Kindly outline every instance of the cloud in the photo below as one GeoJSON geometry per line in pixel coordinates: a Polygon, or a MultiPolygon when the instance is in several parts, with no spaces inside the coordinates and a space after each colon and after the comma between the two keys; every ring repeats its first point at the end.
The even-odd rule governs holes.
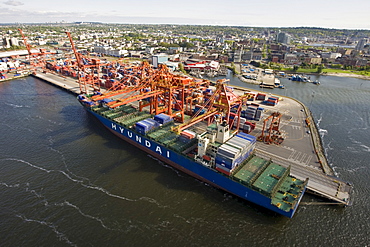
{"type": "Polygon", "coordinates": [[[5,2],[2,2],[7,5],[16,6],[24,5],[25,4],[19,1],[11,0],[9,0],[5,2]]]}

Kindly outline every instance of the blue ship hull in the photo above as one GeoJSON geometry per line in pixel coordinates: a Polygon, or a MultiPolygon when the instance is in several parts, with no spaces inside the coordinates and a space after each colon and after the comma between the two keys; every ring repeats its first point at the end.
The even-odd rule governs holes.
{"type": "Polygon", "coordinates": [[[134,131],[126,128],[98,114],[86,107],[86,109],[96,117],[106,127],[116,135],[124,140],[148,153],[153,156],[170,165],[198,179],[230,193],[251,202],[290,218],[293,216],[299,204],[299,202],[288,212],[282,210],[271,203],[271,198],[263,195],[239,183],[211,168],[206,167],[196,162],[184,155],[178,153],[134,131]]]}

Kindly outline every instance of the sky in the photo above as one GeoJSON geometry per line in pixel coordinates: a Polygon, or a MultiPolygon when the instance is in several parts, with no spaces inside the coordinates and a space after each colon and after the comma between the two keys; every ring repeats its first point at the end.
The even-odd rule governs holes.
{"type": "Polygon", "coordinates": [[[238,26],[261,27],[317,27],[343,29],[370,29],[370,0],[268,0],[185,0],[181,1],[177,0],[170,1],[166,0],[109,0],[103,1],[89,0],[0,0],[0,23],[23,23],[66,22],[92,22],[115,23],[144,24],[174,24],[238,26]]]}

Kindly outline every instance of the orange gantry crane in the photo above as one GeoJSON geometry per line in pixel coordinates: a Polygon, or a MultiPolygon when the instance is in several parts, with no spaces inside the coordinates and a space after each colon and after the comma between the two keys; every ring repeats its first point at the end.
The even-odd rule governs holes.
{"type": "MultiPolygon", "coordinates": [[[[137,102],[138,111],[149,110],[150,114],[156,115],[161,113],[165,113],[175,119],[182,124],[175,127],[174,131],[179,132],[201,121],[207,120],[209,124],[223,116],[222,121],[226,122],[231,128],[237,120],[237,128],[239,128],[241,111],[243,102],[247,100],[248,95],[238,96],[225,84],[226,80],[221,80],[217,81],[214,91],[208,95],[206,90],[210,90],[210,82],[207,80],[196,79],[171,73],[166,65],[159,65],[158,68],[153,68],[148,62],[144,62],[139,65],[125,65],[121,64],[117,65],[113,63],[105,67],[106,71],[114,73],[118,72],[117,67],[119,67],[121,80],[115,80],[115,84],[111,85],[104,94],[98,93],[91,97],[93,101],[98,102],[105,100],[104,104],[110,108],[114,108],[131,103],[137,102]],[[185,113],[192,115],[191,119],[185,122],[185,113]]],[[[76,50],[70,33],[66,32],[70,40],[71,46],[76,57],[79,73],[79,81],[81,93],[87,93],[89,84],[95,86],[97,85],[95,81],[95,74],[99,75],[100,67],[99,61],[89,60],[76,50]]],[[[100,79],[98,75],[97,82],[100,79]]]]}
{"type": "Polygon", "coordinates": [[[77,62],[77,66],[78,70],[77,74],[81,93],[87,93],[88,91],[88,87],[90,86],[92,87],[94,91],[100,91],[100,78],[99,74],[100,70],[100,60],[98,59],[89,59],[78,52],[75,46],[71,35],[70,32],[66,32],[70,42],[73,51],[77,62]]]}
{"type": "Polygon", "coordinates": [[[45,58],[47,54],[52,54],[54,53],[48,52],[46,52],[46,49],[41,48],[40,47],[39,52],[33,52],[31,51],[31,47],[27,40],[26,36],[24,34],[22,29],[18,29],[22,37],[24,44],[25,45],[29,55],[29,61],[34,74],[35,73],[36,73],[37,68],[40,68],[44,70],[46,69],[46,63],[45,58]]]}
{"type": "Polygon", "coordinates": [[[236,128],[239,129],[240,121],[240,115],[243,103],[246,97],[245,95],[239,96],[235,94],[227,87],[225,83],[228,80],[218,80],[216,86],[215,90],[211,97],[205,100],[203,104],[197,106],[200,106],[191,119],[185,123],[177,126],[172,130],[179,133],[183,130],[199,122],[206,120],[208,121],[208,124],[212,123],[219,114],[224,116],[223,122],[224,120],[228,124],[230,129],[231,129],[234,124],[234,121],[237,121],[236,128]],[[235,109],[233,114],[232,109],[235,109]]]}
{"type": "Polygon", "coordinates": [[[284,140],[281,136],[280,125],[282,114],[278,112],[273,112],[270,116],[265,119],[264,122],[261,135],[257,139],[267,144],[271,144],[275,143],[276,144],[280,144],[284,140]],[[270,122],[270,124],[267,128],[268,122],[270,122]],[[264,133],[267,132],[266,134],[264,133]]]}
{"type": "Polygon", "coordinates": [[[186,102],[192,102],[187,98],[191,97],[191,94],[186,94],[186,92],[203,87],[209,84],[209,82],[204,80],[198,80],[191,78],[172,74],[165,65],[161,65],[156,69],[152,68],[147,61],[138,66],[123,66],[127,70],[121,71],[124,76],[117,85],[110,88],[103,94],[96,95],[91,98],[95,101],[98,101],[109,98],[113,100],[106,104],[112,108],[118,107],[138,100],[138,103],[139,110],[142,111],[146,106],[151,114],[157,114],[164,113],[176,119],[181,122],[183,122],[185,116],[186,102]]]}

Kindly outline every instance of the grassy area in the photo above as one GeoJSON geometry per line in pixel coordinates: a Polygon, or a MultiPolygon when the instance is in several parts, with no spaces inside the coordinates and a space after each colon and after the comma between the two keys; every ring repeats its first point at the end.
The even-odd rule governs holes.
{"type": "Polygon", "coordinates": [[[339,73],[354,74],[359,75],[370,76],[370,71],[357,71],[349,70],[333,69],[323,69],[323,73],[339,73]]]}
{"type": "MultiPolygon", "coordinates": [[[[335,69],[325,68],[322,70],[322,74],[329,73],[339,73],[354,74],[359,75],[370,76],[370,71],[357,71],[349,70],[335,69]]],[[[317,69],[316,68],[312,69],[308,69],[300,68],[295,72],[300,73],[317,73],[317,69]]],[[[285,70],[290,73],[296,73],[292,70],[285,70]]]]}

